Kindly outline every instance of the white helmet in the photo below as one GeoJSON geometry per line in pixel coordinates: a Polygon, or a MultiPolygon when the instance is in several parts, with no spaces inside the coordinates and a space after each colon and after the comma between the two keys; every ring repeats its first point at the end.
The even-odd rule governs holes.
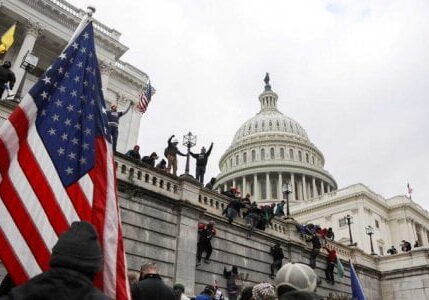
{"type": "Polygon", "coordinates": [[[315,272],[308,266],[304,264],[298,263],[287,263],[278,271],[275,280],[276,288],[279,289],[279,287],[288,287],[298,291],[314,292],[317,286],[318,278],[315,272]]]}

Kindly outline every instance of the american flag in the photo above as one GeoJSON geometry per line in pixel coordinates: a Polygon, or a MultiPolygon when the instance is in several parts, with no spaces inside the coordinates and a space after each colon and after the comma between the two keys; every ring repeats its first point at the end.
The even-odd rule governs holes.
{"type": "Polygon", "coordinates": [[[95,51],[93,27],[90,21],[47,70],[40,80],[34,85],[0,130],[0,258],[15,282],[19,284],[49,268],[51,250],[61,233],[68,229],[72,222],[82,220],[91,222],[97,230],[103,250],[104,258],[103,272],[97,275],[96,283],[106,294],[114,299],[129,299],[129,290],[126,273],[126,265],[116,189],[116,183],[110,135],[108,131],[106,110],[101,88],[100,74],[95,51]]]}
{"type": "Polygon", "coordinates": [[[151,85],[149,80],[148,85],[142,92],[139,97],[139,101],[137,105],[136,104],[136,109],[143,114],[146,111],[149,104],[151,100],[152,94],[152,90],[151,85]]]}

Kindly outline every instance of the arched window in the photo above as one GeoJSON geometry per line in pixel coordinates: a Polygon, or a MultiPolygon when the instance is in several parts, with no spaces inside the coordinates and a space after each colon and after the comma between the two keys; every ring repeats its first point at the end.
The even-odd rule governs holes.
{"type": "Polygon", "coordinates": [[[312,157],[312,163],[314,166],[315,163],[315,159],[313,155],[312,157]]]}
{"type": "Polygon", "coordinates": [[[269,123],[269,127],[272,127],[272,121],[270,119],[269,123]]]}
{"type": "Polygon", "coordinates": [[[275,153],[274,148],[271,148],[270,151],[270,157],[271,159],[275,159],[275,153]]]}
{"type": "Polygon", "coordinates": [[[290,149],[289,152],[290,160],[294,160],[294,153],[293,149],[290,149]]]}
{"type": "Polygon", "coordinates": [[[265,158],[265,149],[261,149],[261,160],[264,160],[265,158]]]}
{"type": "Polygon", "coordinates": [[[310,154],[306,153],[306,162],[309,163],[309,155],[310,154]]]}
{"type": "Polygon", "coordinates": [[[236,155],[236,165],[240,164],[239,163],[239,155],[236,155]]]}
{"type": "Polygon", "coordinates": [[[256,159],[256,151],[254,150],[251,151],[252,161],[255,161],[256,159]]]}
{"type": "Polygon", "coordinates": [[[243,154],[243,163],[247,163],[247,154],[245,151],[243,154]]]}
{"type": "Polygon", "coordinates": [[[298,151],[298,158],[301,163],[302,161],[302,152],[300,151],[298,151]]]}
{"type": "Polygon", "coordinates": [[[280,158],[283,159],[285,158],[285,153],[284,148],[280,148],[280,158]]]}
{"type": "Polygon", "coordinates": [[[233,164],[233,159],[231,157],[230,162],[230,168],[232,168],[233,164]]]}

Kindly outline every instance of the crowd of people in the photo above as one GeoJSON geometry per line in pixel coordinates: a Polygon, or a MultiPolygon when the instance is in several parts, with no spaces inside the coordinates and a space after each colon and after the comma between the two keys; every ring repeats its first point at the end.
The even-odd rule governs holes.
{"type": "MultiPolygon", "coordinates": [[[[407,252],[411,251],[412,248],[411,243],[405,240],[402,240],[400,247],[403,252],[407,252]]],[[[394,245],[392,245],[387,251],[388,254],[393,255],[398,254],[398,250],[396,249],[394,245]]],[[[416,240],[414,244],[413,248],[416,248],[421,247],[421,246],[418,240],[416,240]]]]}
{"type": "MultiPolygon", "coordinates": [[[[167,141],[167,146],[164,151],[165,158],[161,159],[157,164],[156,161],[159,157],[156,152],[152,152],[150,155],[142,157],[140,153],[140,146],[136,145],[124,154],[136,162],[158,168],[168,173],[171,173],[175,176],[177,176],[178,162],[177,156],[187,156],[178,149],[179,140],[173,134],[167,141]]],[[[213,143],[212,142],[208,150],[203,146],[200,153],[194,153],[190,151],[190,156],[196,159],[196,167],[195,176],[196,180],[202,184],[204,184],[204,177],[206,170],[207,163],[213,147],[213,143]]],[[[113,129],[112,136],[114,151],[116,151],[117,134],[117,130],[119,123],[119,118],[128,112],[129,108],[126,111],[117,113],[116,110],[116,106],[112,106],[111,110],[108,114],[109,120],[111,119],[114,121],[109,121],[109,126],[114,127],[113,129]]],[[[213,189],[215,178],[212,178],[207,185],[208,188],[213,189]]]]}

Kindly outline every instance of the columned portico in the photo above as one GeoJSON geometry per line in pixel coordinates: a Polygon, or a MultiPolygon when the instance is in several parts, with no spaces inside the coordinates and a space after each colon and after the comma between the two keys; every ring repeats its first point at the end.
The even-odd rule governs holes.
{"type": "Polygon", "coordinates": [[[312,182],[313,194],[313,198],[317,197],[318,196],[317,192],[316,179],[315,177],[312,177],[312,182]]]}
{"type": "Polygon", "coordinates": [[[302,185],[303,191],[302,198],[303,200],[307,200],[308,199],[307,196],[306,178],[304,174],[302,176],[302,185]]]}
{"type": "Polygon", "coordinates": [[[278,174],[277,194],[279,196],[277,197],[279,200],[283,199],[283,193],[282,189],[283,183],[282,173],[280,171],[278,174]]]}
{"type": "Polygon", "coordinates": [[[26,54],[32,52],[35,44],[38,37],[42,31],[42,27],[39,23],[28,20],[25,29],[25,36],[20,49],[12,67],[12,71],[15,73],[16,81],[12,93],[16,94],[24,75],[25,71],[21,66],[21,62],[22,63],[26,54]]]}

